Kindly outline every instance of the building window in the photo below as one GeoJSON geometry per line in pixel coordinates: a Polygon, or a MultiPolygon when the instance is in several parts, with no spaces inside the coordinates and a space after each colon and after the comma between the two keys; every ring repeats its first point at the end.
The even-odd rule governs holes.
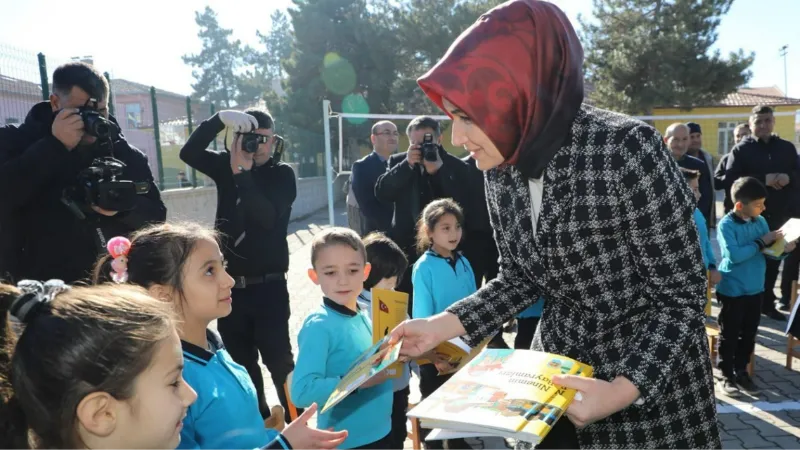
{"type": "Polygon", "coordinates": [[[718,122],[718,148],[717,152],[719,156],[727,154],[733,146],[735,141],[734,136],[734,131],[738,123],[739,122],[718,122]]]}
{"type": "Polygon", "coordinates": [[[135,129],[140,127],[141,121],[141,105],[138,103],[125,104],[126,121],[128,129],[135,129]]]}

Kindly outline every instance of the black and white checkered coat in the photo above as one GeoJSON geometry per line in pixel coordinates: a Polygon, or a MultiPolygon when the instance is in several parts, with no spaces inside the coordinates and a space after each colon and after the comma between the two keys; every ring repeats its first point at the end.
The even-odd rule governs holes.
{"type": "Polygon", "coordinates": [[[494,169],[486,173],[486,195],[502,265],[500,276],[472,296],[450,307],[467,330],[467,340],[474,344],[541,296],[547,299],[532,348],[562,354],[592,365],[597,378],[607,380],[623,375],[638,387],[644,401],[578,431],[581,448],[720,448],[708,344],[703,324],[706,284],[696,228],[693,220],[694,198],[656,129],[625,116],[583,105],[566,140],[545,171],[542,203],[536,235],[532,235],[531,203],[528,180],[512,167],[494,169]]]}

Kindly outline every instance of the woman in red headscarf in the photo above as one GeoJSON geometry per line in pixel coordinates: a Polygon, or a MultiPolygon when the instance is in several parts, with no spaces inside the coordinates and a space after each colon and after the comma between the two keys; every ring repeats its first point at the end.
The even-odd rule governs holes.
{"type": "Polygon", "coordinates": [[[485,14],[456,40],[441,61],[418,81],[428,96],[453,119],[452,142],[467,149],[485,174],[487,201],[501,259],[501,274],[476,293],[434,317],[406,322],[393,331],[393,339],[404,338],[402,354],[412,358],[428,351],[441,341],[460,335],[474,345],[540,297],[547,299],[532,348],[571,357],[594,366],[596,379],[561,376],[553,381],[579,390],[583,395],[568,408],[569,421],[561,420],[538,448],[720,448],[709,351],[704,326],[705,278],[697,233],[692,220],[694,198],[655,129],[633,118],[583,105],[582,45],[564,13],[551,3],[534,0],[511,0],[485,14]]]}

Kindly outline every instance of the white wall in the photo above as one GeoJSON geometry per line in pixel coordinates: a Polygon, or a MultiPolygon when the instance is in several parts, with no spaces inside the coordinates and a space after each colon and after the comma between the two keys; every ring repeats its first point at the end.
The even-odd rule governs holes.
{"type": "MultiPolygon", "coordinates": [[[[216,210],[217,195],[215,187],[203,187],[201,188],[189,188],[168,190],[161,193],[168,212],[168,221],[192,221],[201,223],[208,226],[213,226],[216,210]]],[[[314,177],[297,179],[297,196],[292,208],[291,220],[295,220],[309,215],[327,206],[326,177],[314,177]]],[[[334,185],[334,196],[336,202],[344,197],[340,178],[334,185]]]]}

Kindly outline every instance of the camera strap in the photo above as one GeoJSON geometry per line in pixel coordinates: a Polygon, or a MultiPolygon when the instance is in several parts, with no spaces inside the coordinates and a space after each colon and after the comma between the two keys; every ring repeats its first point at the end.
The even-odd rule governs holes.
{"type": "Polygon", "coordinates": [[[100,254],[103,254],[106,250],[107,240],[102,230],[99,226],[95,226],[94,233],[94,237],[95,243],[98,249],[100,254]]]}

